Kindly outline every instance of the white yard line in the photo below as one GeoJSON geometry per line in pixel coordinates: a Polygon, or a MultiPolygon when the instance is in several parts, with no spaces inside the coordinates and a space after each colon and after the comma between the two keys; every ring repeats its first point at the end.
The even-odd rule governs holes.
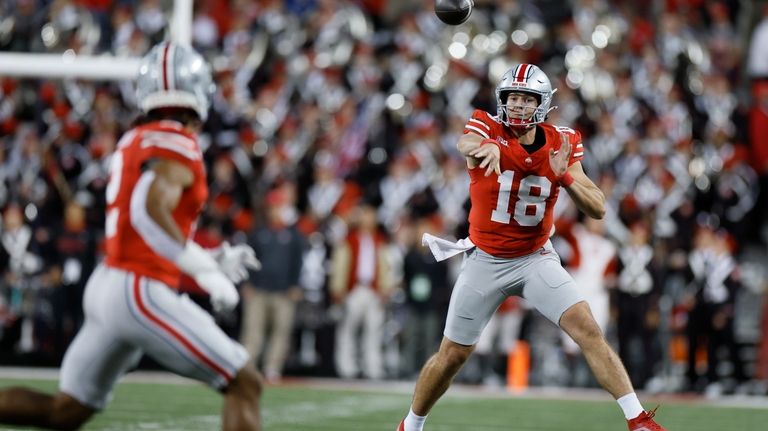
{"type": "Polygon", "coordinates": [[[361,417],[384,410],[388,410],[400,408],[407,408],[399,397],[387,396],[370,396],[362,397],[351,395],[347,397],[335,398],[323,403],[312,401],[295,403],[277,408],[264,409],[263,417],[265,427],[286,424],[296,425],[313,423],[317,424],[329,419],[361,417]]]}
{"type": "MultiPolygon", "coordinates": [[[[502,387],[493,387],[469,385],[453,385],[447,393],[447,397],[508,398],[546,399],[602,401],[611,401],[610,396],[600,389],[547,387],[536,387],[518,392],[511,392],[502,387]]],[[[279,386],[339,390],[350,390],[384,394],[411,394],[414,386],[414,381],[379,381],[349,380],[330,378],[288,378],[279,386]]],[[[731,408],[749,408],[764,409],[768,408],[768,397],[750,396],[723,396],[718,399],[709,400],[700,396],[673,394],[641,395],[641,399],[651,399],[657,401],[731,408]]],[[[135,383],[192,384],[201,384],[193,380],[162,371],[137,371],[129,374],[121,381],[135,383]]],[[[58,369],[46,368],[0,367],[0,378],[16,379],[58,380],[58,369]]],[[[331,414],[334,412],[321,412],[331,414]]],[[[295,417],[300,415],[290,415],[295,417]]]]}

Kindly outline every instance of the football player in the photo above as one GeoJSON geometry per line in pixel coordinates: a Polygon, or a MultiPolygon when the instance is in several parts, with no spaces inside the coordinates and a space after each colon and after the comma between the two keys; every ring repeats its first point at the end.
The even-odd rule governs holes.
{"type": "Polygon", "coordinates": [[[109,403],[114,384],[146,354],[173,372],[204,382],[223,393],[222,430],[259,430],[262,378],[248,359],[246,350],[222,331],[209,314],[176,289],[181,273],[189,275],[208,293],[215,310],[230,310],[239,302],[239,295],[234,285],[245,277],[248,267],[256,269],[259,265],[250,247],[225,245],[214,253],[204,250],[190,239],[194,224],[206,200],[208,192],[202,155],[197,136],[207,115],[213,86],[210,69],[204,58],[187,46],[164,42],[152,48],[142,60],[137,81],[137,101],[145,114],[142,123],[129,131],[121,138],[111,160],[110,177],[106,192],[106,258],[91,275],[84,293],[85,322],[65,354],[61,368],[58,394],[50,395],[22,388],[12,388],[0,391],[0,423],[74,431],[109,403]]]}
{"type": "MultiPolygon", "coordinates": [[[[470,189],[471,202],[469,240],[447,245],[445,241],[425,240],[433,248],[449,250],[463,249],[465,254],[463,266],[453,289],[442,343],[437,353],[426,362],[417,381],[410,411],[398,427],[398,431],[421,431],[428,413],[444,392],[474,349],[481,332],[499,305],[510,295],[520,296],[568,334],[580,347],[597,380],[618,402],[625,415],[630,430],[665,431],[653,419],[656,412],[643,410],[622,363],[607,342],[573,280],[563,267],[549,239],[553,224],[553,210],[560,189],[564,188],[579,209],[591,218],[602,218],[605,212],[605,198],[602,192],[586,175],[581,166],[584,151],[580,134],[574,130],[544,123],[551,106],[554,91],[546,74],[535,65],[521,64],[505,72],[496,89],[497,114],[476,110],[466,125],[457,149],[465,156],[471,180],[470,189]]],[[[439,249],[434,255],[445,256],[439,249]]]]}

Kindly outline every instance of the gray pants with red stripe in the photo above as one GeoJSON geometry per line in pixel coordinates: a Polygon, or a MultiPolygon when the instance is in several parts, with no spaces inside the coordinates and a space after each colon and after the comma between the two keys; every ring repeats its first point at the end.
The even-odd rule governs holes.
{"type": "Polygon", "coordinates": [[[477,343],[481,333],[496,310],[508,296],[515,295],[523,298],[553,323],[558,324],[563,313],[574,304],[584,300],[572,277],[561,265],[559,257],[549,241],[545,246],[531,254],[511,259],[494,257],[476,247],[466,252],[459,276],[452,292],[444,334],[450,340],[463,345],[473,345],[477,343]]]}
{"type": "Polygon", "coordinates": [[[128,371],[137,364],[143,353],[148,355],[174,373],[204,382],[217,389],[223,389],[249,359],[243,346],[228,337],[216,324],[212,316],[184,295],[179,294],[163,283],[101,264],[97,267],[87,284],[83,300],[85,323],[71,344],[64,358],[61,370],[60,390],[87,405],[98,410],[103,409],[109,401],[115,383],[128,371]]]}

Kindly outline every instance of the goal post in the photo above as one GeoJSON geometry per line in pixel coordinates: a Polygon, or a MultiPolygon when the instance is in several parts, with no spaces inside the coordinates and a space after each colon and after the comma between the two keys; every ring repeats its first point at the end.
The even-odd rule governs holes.
{"type": "MultiPolygon", "coordinates": [[[[129,57],[116,57],[108,55],[96,56],[78,56],[70,51],[62,54],[5,52],[0,52],[0,77],[16,77],[62,79],[113,80],[118,81],[133,80],[137,76],[140,59],[129,57]]],[[[170,21],[171,30],[170,34],[171,40],[181,44],[189,45],[191,41],[191,36],[193,12],[193,0],[174,0],[172,15],[170,21]]]]}
{"type": "Polygon", "coordinates": [[[137,75],[139,64],[139,58],[126,58],[106,56],[83,56],[55,54],[37,54],[0,52],[0,76],[50,78],[73,78],[91,80],[133,80],[137,75]]]}

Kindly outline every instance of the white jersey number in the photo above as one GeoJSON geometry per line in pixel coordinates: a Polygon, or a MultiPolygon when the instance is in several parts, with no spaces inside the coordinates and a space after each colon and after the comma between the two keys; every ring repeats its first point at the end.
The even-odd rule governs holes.
{"type": "MultiPolygon", "coordinates": [[[[550,194],[552,183],[547,177],[531,175],[521,179],[516,195],[518,199],[514,207],[514,220],[521,226],[535,226],[543,220],[545,212],[546,200],[550,194]],[[534,188],[538,189],[538,195],[531,194],[534,188]]],[[[500,185],[497,202],[496,209],[492,211],[491,220],[498,223],[508,224],[512,214],[508,211],[515,171],[506,170],[497,178],[500,185]]]]}
{"type": "Polygon", "coordinates": [[[117,197],[120,186],[123,167],[123,158],[122,151],[119,150],[114,152],[110,160],[109,179],[106,191],[106,204],[113,204],[117,197]]]}
{"type": "MultiPolygon", "coordinates": [[[[110,175],[106,190],[106,202],[108,206],[114,203],[117,197],[120,187],[123,168],[123,155],[121,150],[117,150],[112,156],[110,163],[110,175]]],[[[115,235],[117,230],[117,223],[119,214],[119,210],[115,207],[110,209],[106,214],[105,233],[106,237],[111,237],[115,235]]]]}

